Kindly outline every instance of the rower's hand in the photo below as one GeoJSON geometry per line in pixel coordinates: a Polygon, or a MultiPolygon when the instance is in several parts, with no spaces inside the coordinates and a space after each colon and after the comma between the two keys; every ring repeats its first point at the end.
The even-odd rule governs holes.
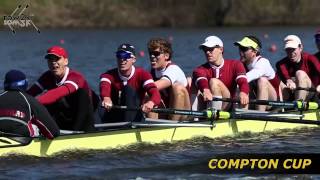
{"type": "Polygon", "coordinates": [[[296,89],[296,85],[294,81],[292,79],[288,79],[286,82],[286,86],[291,90],[292,90],[296,89]]]}
{"type": "Polygon", "coordinates": [[[152,101],[148,101],[142,105],[142,111],[146,113],[152,112],[150,111],[152,110],[154,106],[154,102],[152,101]]]}
{"type": "Polygon", "coordinates": [[[320,92],[320,86],[319,84],[316,88],[316,90],[319,94],[320,92]]]}
{"type": "Polygon", "coordinates": [[[204,89],[203,92],[203,97],[204,101],[212,101],[213,97],[213,96],[210,90],[208,89],[204,89]]]}
{"type": "Polygon", "coordinates": [[[245,92],[240,92],[239,95],[240,104],[243,106],[246,106],[249,102],[249,98],[248,94],[244,93],[245,92]]]}
{"type": "Polygon", "coordinates": [[[110,97],[104,97],[103,101],[102,102],[102,107],[103,107],[108,111],[110,111],[113,105],[112,101],[110,97]]]}

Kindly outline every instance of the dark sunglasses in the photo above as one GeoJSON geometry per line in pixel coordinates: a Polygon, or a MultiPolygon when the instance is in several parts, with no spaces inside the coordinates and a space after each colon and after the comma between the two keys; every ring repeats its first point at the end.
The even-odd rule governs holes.
{"type": "Polygon", "coordinates": [[[217,47],[203,47],[202,49],[206,54],[207,51],[211,52],[217,47]]]}
{"type": "Polygon", "coordinates": [[[163,52],[157,51],[151,51],[150,53],[149,51],[149,56],[153,58],[156,57],[160,56],[162,53],[163,52]]]}
{"type": "Polygon", "coordinates": [[[52,54],[49,54],[45,56],[45,59],[52,61],[57,61],[61,58],[57,56],[52,54]]]}
{"type": "Polygon", "coordinates": [[[249,50],[251,48],[247,47],[239,46],[239,49],[241,52],[245,52],[249,50]]]}
{"type": "Polygon", "coordinates": [[[320,35],[316,35],[315,37],[315,41],[318,43],[320,43],[320,35]]]}
{"type": "Polygon", "coordinates": [[[117,59],[122,60],[127,60],[131,58],[131,53],[126,52],[122,51],[118,51],[117,53],[116,51],[116,55],[117,59]]]}

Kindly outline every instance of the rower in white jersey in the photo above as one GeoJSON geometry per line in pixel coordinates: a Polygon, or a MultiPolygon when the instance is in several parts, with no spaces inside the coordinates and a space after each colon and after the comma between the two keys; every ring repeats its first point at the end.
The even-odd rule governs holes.
{"type": "MultiPolygon", "coordinates": [[[[280,81],[278,77],[268,59],[261,56],[261,50],[262,46],[260,41],[257,37],[253,36],[245,36],[242,40],[234,43],[235,45],[239,47],[240,60],[243,62],[247,70],[247,79],[251,89],[250,93],[255,93],[254,97],[255,97],[259,100],[279,100],[279,89],[280,81]]],[[[257,110],[264,111],[268,108],[264,105],[257,105],[257,110]]]]}
{"type": "MultiPolygon", "coordinates": [[[[156,85],[160,92],[162,101],[162,106],[165,108],[186,109],[190,109],[190,104],[189,93],[187,89],[188,83],[185,75],[181,68],[177,65],[172,63],[172,50],[171,43],[164,39],[160,38],[152,38],[148,43],[148,48],[151,66],[152,69],[151,72],[156,85]]],[[[168,115],[168,117],[160,117],[162,118],[166,118],[174,120],[184,120],[188,117],[179,115],[168,115]]],[[[153,113],[149,117],[157,118],[157,114],[153,113]]]]}

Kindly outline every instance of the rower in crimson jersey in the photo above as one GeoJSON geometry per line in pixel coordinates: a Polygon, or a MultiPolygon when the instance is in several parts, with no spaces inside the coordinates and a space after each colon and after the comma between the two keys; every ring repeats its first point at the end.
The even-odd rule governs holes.
{"type": "Polygon", "coordinates": [[[221,101],[212,101],[213,97],[220,98],[234,98],[236,95],[237,84],[240,90],[239,97],[242,106],[246,106],[249,101],[248,92],[249,94],[249,87],[246,75],[246,71],[243,65],[240,61],[234,60],[225,60],[223,57],[223,43],[219,37],[215,36],[210,36],[205,39],[205,42],[198,47],[205,53],[207,63],[203,64],[195,69],[193,72],[193,83],[200,92],[198,99],[201,107],[201,100],[208,103],[206,104],[212,108],[226,110],[230,107],[228,103],[221,103],[221,101]]]}
{"type": "Polygon", "coordinates": [[[68,67],[68,54],[64,48],[57,46],[53,46],[47,50],[47,54],[45,58],[48,64],[49,70],[42,74],[38,80],[28,91],[28,93],[34,96],[40,95],[37,98],[40,103],[46,106],[51,115],[52,115],[60,128],[66,130],[74,130],[89,131],[94,130],[94,120],[92,100],[91,101],[92,92],[87,82],[82,74],[68,67]]]}
{"type": "Polygon", "coordinates": [[[276,63],[277,71],[283,83],[284,88],[283,90],[284,100],[294,100],[293,97],[294,96],[296,100],[309,100],[315,98],[315,94],[304,90],[294,90],[298,87],[307,88],[316,88],[318,93],[320,93],[320,63],[318,59],[314,56],[310,54],[303,51],[303,46],[299,37],[295,35],[288,35],[284,40],[284,48],[286,52],[287,56],[282,59],[276,63]]]}
{"type": "Polygon", "coordinates": [[[121,112],[116,109],[112,109],[112,105],[124,105],[130,107],[137,107],[141,106],[143,112],[148,113],[152,110],[153,107],[159,105],[160,101],[160,94],[152,78],[150,73],[141,68],[132,65],[136,62],[136,58],[134,46],[127,44],[123,44],[118,47],[116,54],[117,60],[117,68],[112,69],[104,73],[100,77],[100,94],[102,101],[102,106],[108,111],[104,114],[103,121],[106,122],[133,121],[140,121],[144,118],[142,112],[128,111],[121,112]],[[147,102],[143,102],[144,97],[146,92],[147,92],[150,98],[147,102]]]}
{"type": "Polygon", "coordinates": [[[11,70],[6,73],[4,83],[4,91],[0,95],[0,132],[11,134],[19,134],[17,135],[28,137],[28,136],[33,137],[38,136],[40,131],[41,135],[49,139],[52,139],[60,134],[58,126],[52,118],[49,113],[44,106],[39,103],[36,99],[25,92],[28,86],[28,82],[24,73],[18,70],[11,70]]]}

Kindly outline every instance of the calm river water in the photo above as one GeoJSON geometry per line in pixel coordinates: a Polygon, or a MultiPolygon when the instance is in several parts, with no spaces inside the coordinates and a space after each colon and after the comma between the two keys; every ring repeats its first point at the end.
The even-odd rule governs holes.
{"type": "MultiPolygon", "coordinates": [[[[257,135],[247,134],[242,134],[237,137],[228,137],[217,139],[200,138],[169,144],[165,143],[158,145],[139,144],[127,148],[103,151],[75,152],[64,153],[51,158],[38,158],[25,156],[5,157],[0,160],[0,179],[223,179],[227,178],[232,179],[244,178],[257,179],[263,178],[268,179],[289,179],[293,178],[318,179],[320,176],[310,175],[258,175],[222,174],[204,173],[198,170],[210,160],[215,154],[244,152],[255,153],[265,152],[282,153],[300,152],[305,153],[320,153],[320,129],[309,129],[277,133],[265,133],[257,135]]],[[[313,53],[316,51],[313,38],[316,27],[261,27],[249,28],[241,27],[230,28],[198,29],[134,29],[100,30],[48,30],[42,29],[40,35],[33,31],[25,32],[19,31],[14,35],[8,30],[0,31],[0,77],[4,76],[9,69],[20,69],[26,73],[31,83],[35,81],[40,74],[48,68],[44,57],[47,47],[54,45],[63,45],[69,52],[70,67],[83,73],[94,90],[98,92],[99,75],[106,70],[115,66],[115,52],[118,45],[125,42],[131,43],[136,47],[138,54],[143,55],[138,58],[137,65],[148,68],[149,66],[146,43],[151,37],[164,37],[172,40],[174,52],[173,60],[180,65],[187,75],[191,75],[192,69],[205,61],[203,53],[198,49],[198,45],[203,42],[206,36],[217,35],[223,40],[225,49],[224,56],[230,59],[238,59],[238,50],[232,43],[239,40],[245,35],[255,35],[261,39],[263,47],[263,55],[271,60],[273,64],[285,55],[283,48],[283,38],[289,34],[295,34],[301,37],[305,51],[313,53]],[[275,45],[278,49],[274,52],[269,51],[270,45],[275,45]]],[[[3,78],[0,78],[0,85],[2,89],[3,78]]]]}

